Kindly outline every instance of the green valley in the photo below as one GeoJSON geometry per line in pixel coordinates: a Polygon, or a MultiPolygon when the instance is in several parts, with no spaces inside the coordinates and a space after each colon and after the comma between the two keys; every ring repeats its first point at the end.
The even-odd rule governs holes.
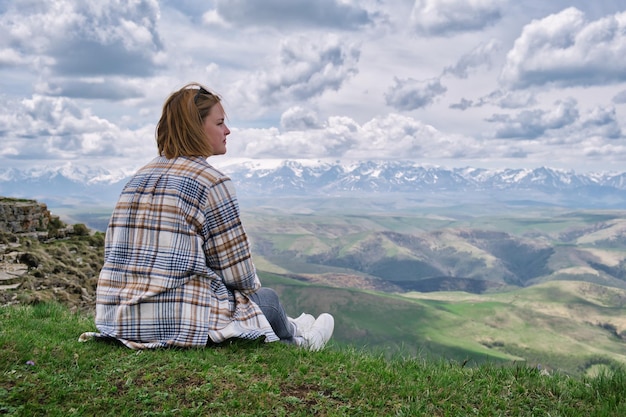
{"type": "MultiPolygon", "coordinates": [[[[572,211],[554,207],[412,206],[394,207],[370,201],[336,200],[254,202],[244,206],[243,219],[251,240],[254,260],[264,285],[277,289],[289,313],[330,311],[336,318],[335,344],[395,356],[442,358],[469,366],[487,363],[509,365],[521,363],[574,375],[592,374],[626,364],[626,212],[617,211],[572,211]]],[[[3,247],[5,266],[23,259],[20,254],[29,253],[39,261],[35,268],[22,268],[23,278],[10,280],[11,288],[0,293],[4,303],[31,303],[53,299],[92,315],[93,293],[102,252],[102,232],[92,236],[76,235],[49,242],[5,236],[3,247]]],[[[82,222],[97,230],[107,217],[106,209],[76,210],[60,213],[66,222],[82,222]]]]}

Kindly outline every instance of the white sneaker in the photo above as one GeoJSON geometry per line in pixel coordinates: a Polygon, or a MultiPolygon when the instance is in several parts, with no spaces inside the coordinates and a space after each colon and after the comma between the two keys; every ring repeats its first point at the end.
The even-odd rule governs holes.
{"type": "Polygon", "coordinates": [[[315,321],[315,317],[310,314],[302,313],[299,317],[295,318],[288,318],[290,322],[292,322],[295,326],[296,331],[294,336],[303,336],[304,332],[305,332],[311,328],[315,321]]]}
{"type": "Polygon", "coordinates": [[[303,333],[302,337],[304,340],[302,347],[305,347],[312,351],[318,351],[324,348],[326,344],[332,336],[334,329],[334,320],[333,316],[327,313],[323,313],[318,317],[310,328],[303,333]]]}

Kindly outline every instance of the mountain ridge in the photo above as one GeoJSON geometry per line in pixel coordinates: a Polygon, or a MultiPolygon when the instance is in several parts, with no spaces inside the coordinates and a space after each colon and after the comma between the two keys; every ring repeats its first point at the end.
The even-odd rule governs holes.
{"type": "MultiPolygon", "coordinates": [[[[326,197],[338,195],[377,194],[393,194],[408,195],[419,193],[422,199],[437,194],[497,200],[526,200],[574,207],[613,208],[626,208],[626,172],[594,172],[584,173],[547,167],[490,169],[473,167],[449,168],[421,164],[411,161],[399,161],[366,160],[357,162],[284,160],[271,163],[249,160],[214,165],[234,180],[239,194],[246,197],[297,196],[313,196],[326,197]]],[[[0,169],[0,194],[13,197],[28,197],[46,201],[51,205],[72,203],[93,204],[113,204],[131,173],[118,169],[111,170],[67,165],[34,169],[0,169]]]]}

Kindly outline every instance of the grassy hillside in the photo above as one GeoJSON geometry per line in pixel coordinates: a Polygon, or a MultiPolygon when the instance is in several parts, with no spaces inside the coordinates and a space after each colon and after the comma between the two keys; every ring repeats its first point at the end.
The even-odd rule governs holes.
{"type": "MultiPolygon", "coordinates": [[[[491,218],[494,224],[489,227],[485,219],[457,216],[456,220],[448,213],[415,216],[382,214],[310,215],[278,213],[247,219],[253,237],[255,260],[265,285],[277,287],[290,313],[331,311],[337,319],[336,343],[390,356],[400,354],[408,356],[443,358],[473,365],[488,363],[526,363],[551,368],[574,375],[592,374],[601,369],[614,369],[624,362],[626,324],[622,318],[626,296],[618,285],[626,254],[622,245],[622,221],[619,213],[566,213],[548,218],[531,214],[491,218]],[[444,286],[465,291],[406,292],[412,282],[410,274],[430,269],[448,270],[448,277],[436,276],[419,280],[439,289],[444,286]],[[506,274],[518,278],[526,274],[525,288],[497,280],[506,274]],[[323,255],[332,261],[325,264],[312,262],[323,255]],[[544,275],[533,278],[529,271],[542,271],[544,275]],[[586,279],[606,285],[585,283],[586,279]],[[481,228],[467,227],[471,222],[481,228]],[[456,274],[456,280],[445,280],[456,274]]],[[[19,288],[0,291],[0,304],[31,303],[54,300],[87,313],[92,313],[97,275],[102,262],[103,234],[73,233],[61,239],[45,241],[25,237],[3,236],[0,245],[4,253],[0,270],[0,287],[19,288]]]]}
{"type": "Polygon", "coordinates": [[[501,215],[473,216],[462,211],[431,209],[433,213],[324,213],[308,214],[268,213],[260,209],[247,211],[245,220],[252,240],[257,263],[266,271],[301,275],[342,274],[380,282],[379,289],[386,287],[391,291],[423,291],[460,290],[476,293],[525,287],[554,280],[577,280],[626,289],[626,212],[557,212],[553,209],[547,212],[516,210],[501,215]]]}
{"type": "MultiPolygon", "coordinates": [[[[261,269],[271,272],[299,275],[341,274],[352,281],[363,279],[369,288],[376,288],[390,292],[459,290],[478,293],[524,287],[555,280],[578,280],[626,289],[626,212],[618,210],[574,211],[557,207],[460,205],[439,207],[425,206],[417,203],[408,206],[397,202],[356,199],[290,199],[288,205],[281,206],[275,201],[260,201],[244,206],[244,222],[251,238],[256,262],[261,269]]],[[[65,219],[83,222],[99,230],[104,229],[111,208],[92,208],[89,212],[63,209],[65,219]]]]}
{"type": "Polygon", "coordinates": [[[626,375],[623,370],[593,378],[574,378],[519,364],[511,367],[484,366],[468,367],[460,363],[396,357],[389,358],[331,345],[323,352],[309,352],[278,343],[266,344],[260,342],[234,343],[206,349],[177,349],[136,352],[117,345],[97,342],[78,343],[77,338],[83,330],[94,330],[90,316],[73,313],[58,304],[41,303],[34,306],[0,306],[0,414],[14,416],[80,416],[103,415],[130,416],[312,416],[496,416],[622,416],[626,414],[626,375]]]}
{"type": "Polygon", "coordinates": [[[328,311],[336,316],[335,342],[342,346],[364,347],[370,351],[391,355],[400,355],[450,359],[474,365],[489,363],[509,364],[523,363],[555,370],[573,375],[594,374],[600,369],[618,369],[626,364],[626,319],[623,314],[626,303],[626,291],[582,282],[553,282],[503,293],[479,295],[459,292],[411,293],[402,296],[354,289],[336,288],[308,284],[267,274],[262,274],[263,283],[278,290],[288,312],[294,316],[304,311],[315,313],[328,311]]]}

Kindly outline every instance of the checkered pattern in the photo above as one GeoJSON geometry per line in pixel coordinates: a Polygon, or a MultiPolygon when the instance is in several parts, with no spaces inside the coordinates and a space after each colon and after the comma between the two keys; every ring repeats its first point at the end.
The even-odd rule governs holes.
{"type": "Polygon", "coordinates": [[[202,157],[182,157],[169,160],[159,156],[137,172],[124,188],[110,220],[106,235],[104,264],[98,281],[96,305],[96,325],[102,336],[114,337],[134,349],[170,346],[205,346],[209,341],[220,342],[230,338],[255,339],[264,336],[266,341],[278,340],[269,323],[257,305],[246,297],[261,286],[252,261],[247,237],[240,220],[239,208],[230,179],[212,167],[202,157]]]}

